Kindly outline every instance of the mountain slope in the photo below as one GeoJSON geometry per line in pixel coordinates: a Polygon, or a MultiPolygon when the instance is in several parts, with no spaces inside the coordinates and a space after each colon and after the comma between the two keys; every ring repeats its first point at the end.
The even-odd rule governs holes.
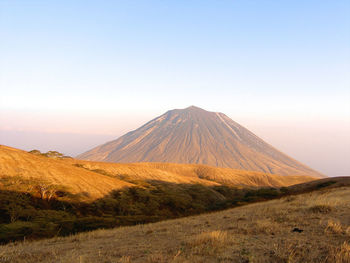
{"type": "Polygon", "coordinates": [[[206,111],[197,107],[192,106],[185,109],[178,109],[169,111],[139,128],[124,135],[116,140],[106,143],[78,156],[78,159],[109,162],[161,162],[205,164],[213,166],[224,167],[247,170],[252,170],[283,175],[301,175],[322,176],[321,174],[280,152],[268,144],[248,130],[221,113],[206,111]]]}

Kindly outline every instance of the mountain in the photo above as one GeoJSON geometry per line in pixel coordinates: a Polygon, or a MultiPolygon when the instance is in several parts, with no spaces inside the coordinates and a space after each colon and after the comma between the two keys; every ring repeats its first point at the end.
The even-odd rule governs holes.
{"type": "Polygon", "coordinates": [[[192,106],[187,108],[171,110],[147,123],[141,127],[124,135],[117,139],[97,147],[78,156],[78,159],[108,162],[120,162],[124,163],[135,162],[161,162],[205,164],[213,166],[247,170],[251,170],[283,175],[308,175],[319,177],[323,175],[277,150],[245,128],[232,120],[223,113],[207,111],[197,107],[192,106]]]}

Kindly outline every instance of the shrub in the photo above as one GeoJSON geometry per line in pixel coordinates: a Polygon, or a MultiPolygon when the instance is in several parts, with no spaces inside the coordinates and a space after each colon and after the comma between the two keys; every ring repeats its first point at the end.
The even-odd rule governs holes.
{"type": "Polygon", "coordinates": [[[322,188],[324,188],[331,185],[336,183],[336,181],[325,181],[327,182],[320,183],[316,185],[316,187],[317,189],[322,188]]]}
{"type": "Polygon", "coordinates": [[[310,207],[309,210],[314,213],[320,213],[325,214],[329,213],[334,209],[331,206],[327,205],[317,205],[310,207]]]}
{"type": "Polygon", "coordinates": [[[243,201],[250,201],[248,202],[255,201],[259,201],[266,200],[278,197],[279,195],[279,193],[277,189],[273,188],[260,188],[262,189],[252,190],[248,191],[245,195],[243,201]]]}
{"type": "Polygon", "coordinates": [[[28,152],[28,153],[37,155],[41,155],[42,153],[38,150],[35,149],[28,152]]]}
{"type": "Polygon", "coordinates": [[[4,225],[0,225],[0,242],[2,243],[12,241],[21,240],[26,236],[31,236],[33,233],[38,231],[39,227],[38,225],[32,222],[27,222],[17,221],[12,223],[4,225]]]}

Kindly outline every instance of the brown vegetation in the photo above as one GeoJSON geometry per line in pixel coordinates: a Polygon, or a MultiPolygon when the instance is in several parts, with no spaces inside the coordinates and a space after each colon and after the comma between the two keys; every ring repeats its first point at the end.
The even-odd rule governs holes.
{"type": "Polygon", "coordinates": [[[212,185],[224,185],[246,187],[282,187],[312,181],[319,178],[307,176],[284,176],[253,171],[249,171],[226,168],[213,167],[205,165],[189,164],[161,163],[131,163],[125,164],[85,161],[73,159],[67,159],[64,162],[99,173],[117,178],[128,182],[137,181],[142,181],[155,180],[173,183],[212,185]]]}
{"type": "Polygon", "coordinates": [[[0,178],[9,177],[18,177],[26,180],[45,181],[47,184],[64,186],[71,194],[76,195],[81,194],[81,198],[85,200],[95,200],[109,194],[111,191],[128,187],[135,186],[134,181],[140,181],[155,180],[172,183],[189,184],[198,184],[210,186],[219,185],[244,186],[255,187],[259,186],[280,187],[313,180],[316,178],[305,176],[282,176],[260,173],[262,172],[243,171],[225,168],[215,168],[210,166],[157,163],[124,164],[102,163],[76,160],[71,158],[48,158],[39,154],[30,154],[24,151],[5,146],[0,145],[0,178]]]}
{"type": "Polygon", "coordinates": [[[51,185],[57,185],[66,187],[69,192],[74,195],[85,193],[89,193],[84,197],[82,194],[81,198],[85,200],[93,200],[104,196],[111,191],[132,185],[130,183],[89,171],[64,163],[64,159],[54,159],[39,155],[31,154],[24,151],[5,146],[0,145],[0,178],[16,177],[27,181],[43,181],[51,185]]]}
{"type": "MultiPolygon", "coordinates": [[[[247,204],[320,189],[328,189],[348,184],[345,179],[327,179],[311,182],[313,177],[281,176],[249,171],[243,171],[226,168],[218,168],[202,165],[191,165],[156,163],[122,164],[102,163],[76,160],[72,158],[61,158],[59,153],[51,151],[47,155],[36,152],[30,153],[0,145],[0,243],[24,239],[28,242],[34,239],[67,235],[96,229],[138,224],[198,214],[247,204]],[[307,182],[296,187],[285,187],[291,184],[307,182]]],[[[208,257],[213,257],[231,243],[228,229],[211,229],[195,234],[194,239],[183,240],[183,244],[187,244],[188,248],[177,251],[172,260],[181,260],[185,253],[194,254],[206,253],[208,257]],[[211,249],[214,244],[222,244],[211,249]]],[[[253,227],[241,228],[242,233],[249,235],[276,235],[278,224],[285,219],[280,216],[277,221],[264,218],[252,222],[253,227]]],[[[329,215],[339,210],[326,200],[320,199],[307,207],[308,213],[317,216],[329,215]]],[[[322,231],[328,235],[340,234],[348,236],[348,226],[343,225],[337,231],[336,224],[327,224],[322,231]]],[[[146,260],[157,262],[167,259],[166,255],[154,253],[146,260]]],[[[117,259],[125,262],[134,260],[132,256],[127,254],[117,259]]],[[[292,202],[296,197],[290,196],[285,200],[292,202]]],[[[148,229],[146,234],[152,236],[154,232],[148,229]]],[[[78,260],[85,260],[83,255],[78,260]]],[[[208,220],[208,227],[212,225],[208,220]]]]}
{"type": "Polygon", "coordinates": [[[348,231],[350,224],[350,190],[349,186],[332,188],[326,187],[314,192],[291,196],[275,200],[253,204],[219,212],[143,225],[119,228],[111,230],[101,230],[75,235],[70,237],[49,239],[40,241],[11,244],[0,247],[0,263],[45,262],[192,262],[269,262],[273,263],[288,262],[326,262],[347,263],[350,259],[350,248],[348,231]],[[325,212],[312,211],[314,207],[322,206],[332,207],[325,212]]]}

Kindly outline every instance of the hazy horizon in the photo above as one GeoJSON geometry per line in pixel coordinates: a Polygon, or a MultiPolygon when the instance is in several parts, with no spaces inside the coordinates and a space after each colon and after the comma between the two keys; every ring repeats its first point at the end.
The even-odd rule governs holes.
{"type": "MultiPolygon", "coordinates": [[[[258,122],[253,119],[246,118],[241,122],[237,121],[270,144],[295,159],[328,176],[350,176],[350,165],[348,162],[348,156],[350,156],[350,143],[349,138],[350,126],[345,124],[342,130],[334,129],[333,125],[323,126],[318,126],[314,123],[308,123],[307,121],[297,120],[285,122],[273,120],[274,121],[262,121],[258,122]],[[344,144],[339,145],[333,143],[337,140],[343,140],[344,144]],[[292,133],[290,131],[297,127],[299,128],[292,133]],[[327,146],[328,152],[323,151],[327,146]],[[335,132],[337,137],[332,136],[335,132]]],[[[118,124],[122,123],[125,120],[126,125],[121,126],[104,124],[104,130],[109,128],[109,132],[105,134],[101,133],[97,134],[91,133],[74,133],[47,131],[13,130],[8,130],[0,129],[1,144],[6,144],[10,146],[26,150],[38,149],[44,152],[51,150],[57,150],[70,156],[75,156],[89,150],[94,147],[116,139],[128,132],[136,129],[158,115],[153,115],[148,117],[140,118],[132,123],[125,117],[119,119],[118,124]]]]}
{"type": "Polygon", "coordinates": [[[346,1],[310,1],[276,2],[266,1],[252,2],[242,1],[144,2],[102,1],[98,3],[82,1],[49,2],[45,1],[0,1],[0,88],[0,143],[24,149],[58,150],[70,155],[75,155],[107,141],[114,139],[171,109],[195,105],[207,110],[222,112],[286,154],[327,175],[350,175],[350,45],[350,3],[346,1]]]}

